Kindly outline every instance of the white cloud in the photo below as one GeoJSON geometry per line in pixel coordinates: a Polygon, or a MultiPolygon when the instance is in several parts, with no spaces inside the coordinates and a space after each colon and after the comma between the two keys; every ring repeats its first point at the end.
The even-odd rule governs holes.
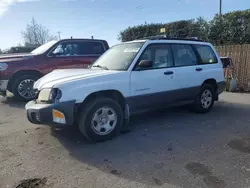
{"type": "Polygon", "coordinates": [[[8,10],[9,6],[10,6],[15,3],[19,3],[31,1],[35,1],[33,0],[0,0],[0,16],[1,16],[8,10]]]}

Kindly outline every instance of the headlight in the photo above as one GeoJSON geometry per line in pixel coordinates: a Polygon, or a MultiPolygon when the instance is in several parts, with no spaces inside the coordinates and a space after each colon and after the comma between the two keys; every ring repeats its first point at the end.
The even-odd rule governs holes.
{"type": "Polygon", "coordinates": [[[51,88],[47,89],[42,89],[39,93],[38,100],[43,102],[44,100],[44,102],[49,101],[50,91],[51,93],[51,88]]]}
{"type": "Polygon", "coordinates": [[[39,94],[38,99],[39,101],[43,102],[47,102],[51,103],[53,102],[57,103],[61,97],[62,95],[62,93],[60,89],[56,88],[50,88],[48,89],[42,89],[39,94]]]}
{"type": "Polygon", "coordinates": [[[8,68],[8,64],[4,63],[0,63],[0,71],[4,71],[8,68]]]}

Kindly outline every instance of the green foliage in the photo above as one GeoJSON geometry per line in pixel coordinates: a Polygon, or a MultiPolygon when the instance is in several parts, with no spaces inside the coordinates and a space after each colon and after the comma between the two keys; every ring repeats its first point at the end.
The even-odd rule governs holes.
{"type": "Polygon", "coordinates": [[[131,27],[129,27],[123,31],[121,31],[118,37],[118,39],[122,41],[122,42],[129,41],[142,38],[144,37],[151,36],[159,34],[160,30],[163,26],[163,24],[158,23],[156,24],[147,24],[131,27]]]}
{"type": "Polygon", "coordinates": [[[170,37],[178,37],[182,38],[191,37],[198,37],[203,40],[211,42],[216,45],[225,44],[237,44],[250,43],[250,9],[242,11],[237,11],[231,12],[224,14],[221,18],[217,15],[210,21],[205,20],[204,18],[200,17],[196,19],[187,20],[183,20],[169,23],[156,23],[146,24],[130,27],[119,33],[118,38],[122,42],[134,40],[150,36],[160,35],[160,28],[166,28],[166,35],[170,37]]]}

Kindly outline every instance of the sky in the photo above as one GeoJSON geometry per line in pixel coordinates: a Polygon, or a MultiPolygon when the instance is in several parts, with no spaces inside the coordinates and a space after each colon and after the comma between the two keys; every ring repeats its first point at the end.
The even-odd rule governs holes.
{"type": "MultiPolygon", "coordinates": [[[[61,34],[61,38],[69,38],[73,35],[73,38],[88,38],[92,37],[107,40],[111,46],[120,42],[117,39],[119,32],[130,26],[147,23],[165,23],[173,21],[202,17],[209,20],[219,11],[219,0],[0,0],[0,49],[5,49],[18,44],[23,44],[21,32],[31,20],[33,16],[37,22],[48,28],[53,35],[57,35],[59,30],[61,34]]],[[[242,10],[250,8],[250,0],[223,0],[223,4],[222,9],[223,13],[236,10],[242,10]]]]}

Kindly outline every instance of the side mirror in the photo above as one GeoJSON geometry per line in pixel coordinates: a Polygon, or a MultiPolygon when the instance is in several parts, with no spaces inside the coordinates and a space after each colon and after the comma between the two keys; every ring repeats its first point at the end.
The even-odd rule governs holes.
{"type": "Polygon", "coordinates": [[[146,69],[154,67],[153,66],[153,62],[149,60],[144,60],[140,61],[137,67],[137,69],[141,70],[139,69],[146,69]]]}

